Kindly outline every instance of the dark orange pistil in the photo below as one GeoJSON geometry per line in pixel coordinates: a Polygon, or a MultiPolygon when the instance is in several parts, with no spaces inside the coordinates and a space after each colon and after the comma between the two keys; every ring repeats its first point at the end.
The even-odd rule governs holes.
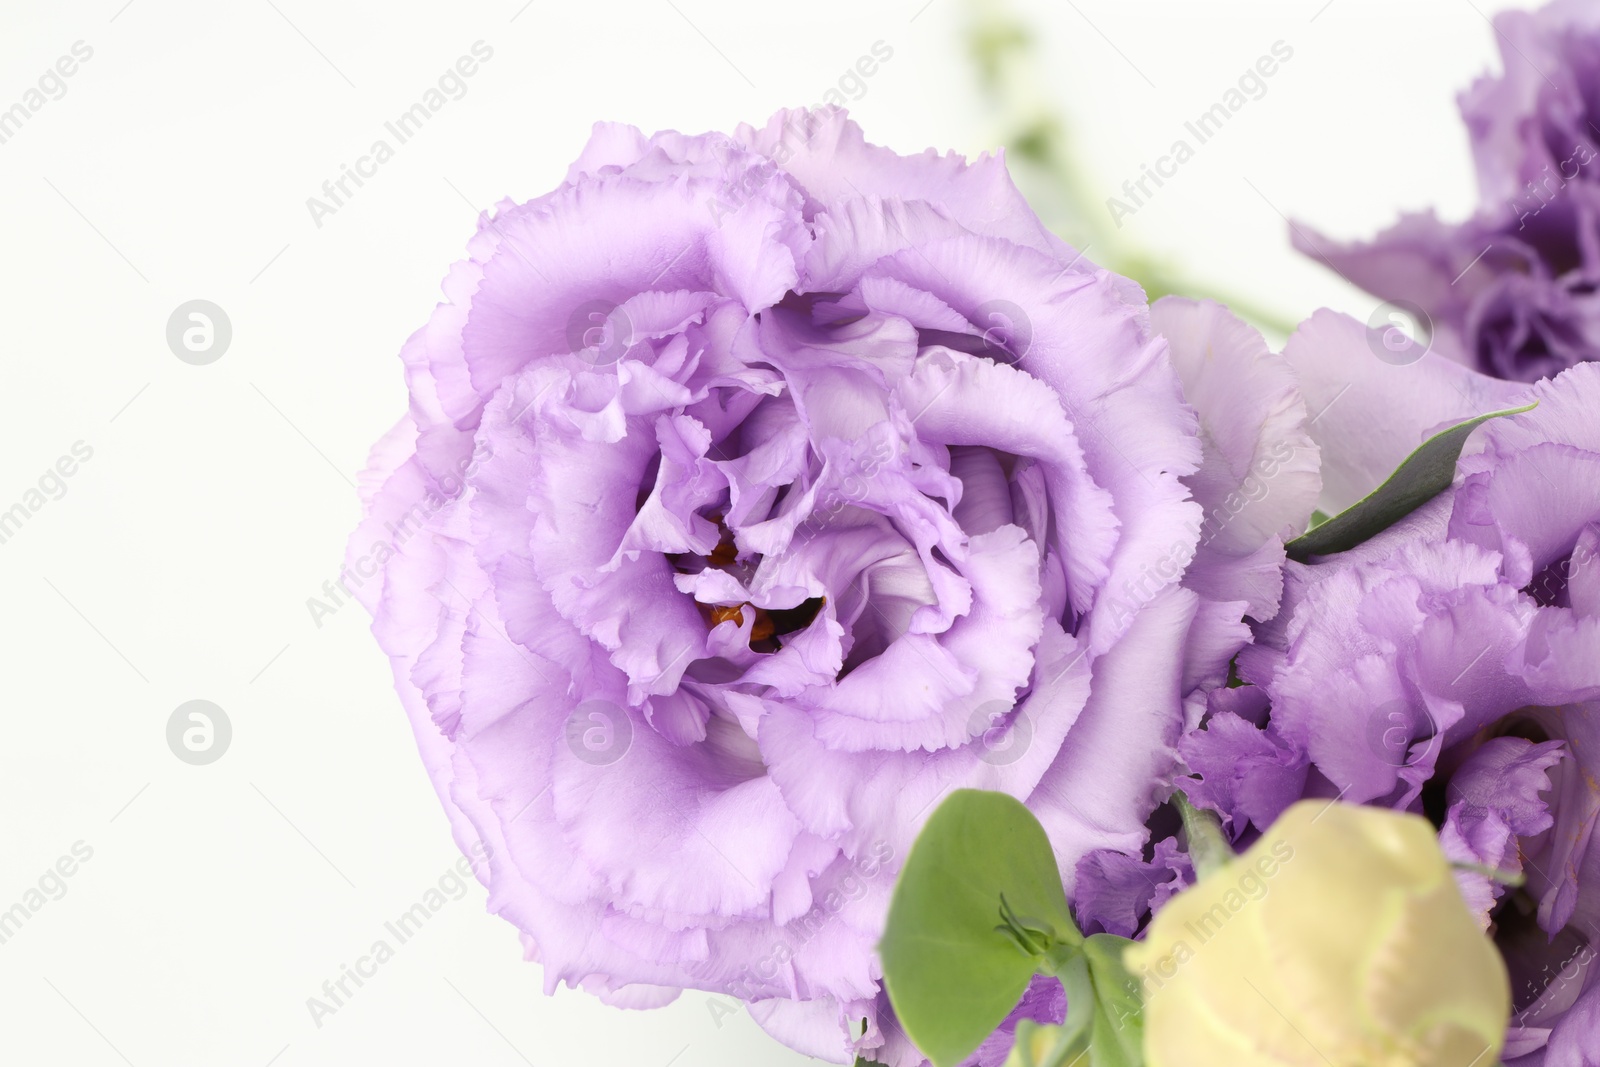
{"type": "MultiPolygon", "coordinates": [[[[772,638],[776,632],[775,624],[766,610],[758,607],[754,609],[755,615],[750,638],[752,644],[772,638]]],[[[714,627],[725,621],[733,621],[736,626],[742,626],[744,621],[743,608],[752,606],[747,603],[737,606],[710,606],[710,625],[714,627]]]]}
{"type": "MultiPolygon", "coordinates": [[[[769,611],[746,602],[738,605],[696,605],[711,628],[731,620],[736,626],[744,625],[746,608],[754,612],[749,641],[751,646],[763,651],[771,651],[780,636],[808,626],[823,603],[822,598],[814,598],[794,608],[769,611]]],[[[705,516],[719,528],[719,542],[705,558],[706,566],[727,570],[738,563],[738,550],[732,533],[725,524],[723,514],[719,511],[705,516]]]]}

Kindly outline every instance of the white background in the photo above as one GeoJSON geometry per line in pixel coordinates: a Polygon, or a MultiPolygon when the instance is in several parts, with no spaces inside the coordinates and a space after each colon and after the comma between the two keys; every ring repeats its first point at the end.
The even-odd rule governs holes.
{"type": "MultiPolygon", "coordinates": [[[[569,3],[478,0],[445,4],[142,0],[4,2],[0,10],[0,110],[14,103],[80,39],[95,54],[0,151],[0,341],[4,346],[0,511],[16,503],[80,439],[94,454],[0,551],[5,738],[0,763],[0,910],[11,906],[80,839],[94,854],[0,951],[0,1063],[102,1065],[574,1064],[697,1067],[799,1064],[742,1014],[719,1013],[701,992],[656,1013],[621,1013],[570,990],[548,1000],[511,927],[484,912],[480,887],[444,909],[319,1030],[305,1004],[457,859],[362,609],[351,605],[315,627],[305,604],[338,569],[366,449],[405,407],[397,349],[426,318],[481,209],[504,196],[527,199],[556,185],[596,118],[695,132],[762,120],[779,106],[815,103],[879,39],[894,50],[851,109],[871,139],[903,150],[992,148],[998,125],[980,104],[961,35],[972,13],[965,0],[569,3]],[[480,38],[495,54],[446,108],[319,230],[304,204],[480,38]],[[164,342],[169,313],[197,296],[220,304],[232,319],[232,347],[209,367],[180,363],[164,342]],[[209,767],[180,763],[164,740],[172,709],[195,697],[219,703],[233,723],[232,747],[209,767]]],[[[1297,318],[1326,303],[1365,315],[1373,303],[1289,249],[1282,212],[1352,237],[1429,203],[1456,217],[1472,204],[1472,175],[1453,94],[1496,62],[1487,0],[1075,3],[1021,5],[1041,31],[1043,97],[1071,117],[1090,191],[1100,202],[1157,155],[1280,38],[1295,57],[1119,234],[1192,273],[1297,318]]]]}

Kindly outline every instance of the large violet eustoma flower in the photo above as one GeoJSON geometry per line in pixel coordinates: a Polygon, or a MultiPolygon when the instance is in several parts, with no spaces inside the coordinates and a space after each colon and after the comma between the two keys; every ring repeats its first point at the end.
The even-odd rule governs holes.
{"type": "Polygon", "coordinates": [[[1591,839],[1600,809],[1600,425],[1600,365],[1584,364],[1529,389],[1475,374],[1432,353],[1410,367],[1389,366],[1369,357],[1360,323],[1322,311],[1301,327],[1285,349],[1312,408],[1323,410],[1312,429],[1326,456],[1324,509],[1340,509],[1369,489],[1429,432],[1458,419],[1535,399],[1530,413],[1493,420],[1475,433],[1458,465],[1455,486],[1383,533],[1351,551],[1288,565],[1282,611],[1238,657],[1244,686],[1210,692],[1205,726],[1185,737],[1180,747],[1197,780],[1186,786],[1194,800],[1219,812],[1237,836],[1251,836],[1302,795],[1416,810],[1434,819],[1447,854],[1461,862],[1524,874],[1527,883],[1514,891],[1476,870],[1458,874],[1464,894],[1502,949],[1513,980],[1514,1011],[1504,1062],[1513,1067],[1566,1067],[1591,1062],[1600,1041],[1600,854],[1591,839]]]}
{"type": "Polygon", "coordinates": [[[1434,347],[1467,365],[1494,376],[1527,382],[1551,376],[1578,362],[1600,359],[1600,11],[1588,0],[1560,0],[1537,12],[1506,11],[1493,19],[1505,69],[1499,77],[1482,77],[1460,100],[1476,163],[1482,202],[1474,216],[1458,225],[1441,221],[1431,212],[1409,215],[1369,243],[1339,244],[1302,225],[1291,228],[1295,245],[1384,300],[1407,302],[1432,319],[1434,347]]]}
{"type": "MultiPolygon", "coordinates": [[[[423,756],[462,845],[487,844],[489,907],[516,925],[551,988],[566,981],[628,1006],[662,1004],[687,986],[742,998],[762,1025],[795,1048],[838,1063],[860,1054],[896,1067],[922,1060],[892,1023],[874,953],[897,868],[934,805],[954,787],[997,788],[1023,799],[1046,825],[1068,878],[1086,854],[1139,856],[1149,815],[1170,788],[1179,736],[1248,634],[1241,617],[1276,610],[1282,537],[1311,512],[1316,464],[1300,408],[1269,380],[1261,412],[1235,389],[1206,441],[1136,285],[1097,269],[1042,228],[996,158],[904,157],[868,144],[840,111],[780,113],[764,128],[695,137],[602,125],[556,192],[487,217],[432,319],[404,348],[412,409],[376,449],[350,563],[393,668],[423,756]],[[1302,505],[1232,530],[1193,568],[1202,525],[1256,469],[1258,451],[1277,456],[1302,505]]],[[[1200,308],[1172,328],[1196,353],[1227,316],[1200,308]]]]}

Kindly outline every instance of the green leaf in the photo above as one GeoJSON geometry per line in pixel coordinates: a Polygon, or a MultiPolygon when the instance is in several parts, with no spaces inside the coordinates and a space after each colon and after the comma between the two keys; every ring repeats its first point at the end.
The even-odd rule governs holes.
{"type": "Polygon", "coordinates": [[[1430,438],[1421,445],[1373,492],[1349,508],[1285,545],[1289,558],[1303,562],[1313,556],[1334,554],[1355,547],[1386,529],[1431,499],[1451,484],[1460,453],[1472,431],[1490,419],[1527,412],[1537,406],[1536,402],[1527,406],[1494,412],[1466,420],[1430,438]]]}
{"type": "Polygon", "coordinates": [[[894,892],[880,949],[887,992],[906,1034],[936,1067],[953,1067],[970,1054],[1009,1014],[1048,955],[1083,942],[1068,908],[1058,867],[1044,830],[1024,805],[1006,794],[962,789],[951,794],[935,811],[913,845],[894,892]]]}

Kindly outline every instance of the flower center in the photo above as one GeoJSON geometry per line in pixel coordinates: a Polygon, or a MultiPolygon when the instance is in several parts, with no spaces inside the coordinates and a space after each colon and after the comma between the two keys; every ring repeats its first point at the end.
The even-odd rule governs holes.
{"type": "MultiPolygon", "coordinates": [[[[782,648],[782,636],[807,628],[816,617],[825,603],[826,597],[811,597],[791,609],[763,608],[746,601],[736,604],[708,604],[697,601],[697,606],[709,629],[731,620],[736,626],[744,626],[746,610],[754,613],[748,647],[757,652],[775,652],[782,648]]],[[[725,524],[723,513],[719,511],[705,516],[718,525],[719,542],[707,556],[680,555],[672,557],[673,566],[682,573],[699,573],[707,568],[725,571],[746,582],[753,576],[760,563],[760,556],[740,561],[732,533],[725,524]]]]}

